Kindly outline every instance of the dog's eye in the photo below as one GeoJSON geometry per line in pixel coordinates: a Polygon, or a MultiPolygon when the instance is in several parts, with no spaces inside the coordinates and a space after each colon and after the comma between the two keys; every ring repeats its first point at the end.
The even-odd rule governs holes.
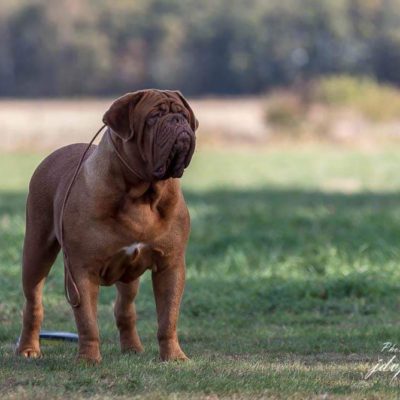
{"type": "Polygon", "coordinates": [[[179,112],[179,114],[181,114],[188,122],[189,120],[189,114],[186,112],[182,110],[182,111],[179,112]]]}

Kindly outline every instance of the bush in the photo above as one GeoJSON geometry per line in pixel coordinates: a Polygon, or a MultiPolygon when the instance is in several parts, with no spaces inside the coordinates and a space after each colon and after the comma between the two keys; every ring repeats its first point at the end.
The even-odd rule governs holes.
{"type": "Polygon", "coordinates": [[[365,117],[374,121],[384,121],[400,119],[400,91],[393,86],[381,84],[370,78],[365,77],[359,78],[343,75],[345,76],[334,76],[318,79],[313,86],[312,102],[320,102],[329,106],[333,106],[353,109],[359,112],[365,117]]]}
{"type": "Polygon", "coordinates": [[[287,129],[291,130],[299,128],[304,119],[305,107],[300,97],[293,93],[282,91],[271,94],[268,100],[266,110],[266,122],[276,128],[287,129]]]}

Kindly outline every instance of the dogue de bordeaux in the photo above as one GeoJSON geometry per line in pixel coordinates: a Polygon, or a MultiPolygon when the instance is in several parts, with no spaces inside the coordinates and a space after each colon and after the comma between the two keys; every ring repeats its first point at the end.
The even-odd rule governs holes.
{"type": "Polygon", "coordinates": [[[122,351],[142,352],[143,348],[136,329],[136,315],[134,301],[138,291],[140,276],[150,268],[157,312],[160,359],[165,360],[187,360],[177,338],[177,324],[185,277],[185,251],[190,229],[190,218],[180,187],[179,179],[190,162],[195,148],[195,132],[199,124],[190,106],[180,92],[150,89],[126,94],[115,101],[104,115],[103,120],[106,130],[99,145],[74,144],[58,149],[47,157],[36,169],[30,183],[27,203],[26,232],[24,244],[22,283],[26,301],[23,313],[23,327],[16,353],[29,358],[41,357],[39,335],[43,317],[42,292],[45,280],[60,250],[64,253],[65,287],[68,300],[73,307],[79,338],[78,359],[96,363],[101,361],[97,312],[97,301],[100,285],[116,285],[117,293],[114,311],[122,351]]]}

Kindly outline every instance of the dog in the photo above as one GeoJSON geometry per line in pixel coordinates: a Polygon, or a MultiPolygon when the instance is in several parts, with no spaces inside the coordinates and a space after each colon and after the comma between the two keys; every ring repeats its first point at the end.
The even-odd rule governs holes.
{"type": "Polygon", "coordinates": [[[151,269],[158,323],[157,335],[161,360],[187,360],[180,346],[177,334],[177,323],[185,279],[185,252],[190,230],[190,218],[180,186],[179,179],[190,162],[195,148],[195,134],[198,122],[189,104],[180,92],[149,89],[126,94],[113,102],[103,118],[106,130],[98,146],[83,144],[74,144],[58,149],[47,157],[38,167],[31,178],[27,202],[26,229],[23,251],[22,283],[25,300],[22,331],[16,352],[25,358],[36,358],[41,356],[39,337],[43,317],[42,292],[45,280],[60,250],[64,253],[66,295],[73,309],[79,337],[78,358],[95,364],[101,361],[99,333],[97,322],[97,301],[100,285],[116,285],[117,293],[114,311],[122,351],[141,353],[143,349],[136,327],[136,315],[134,300],[138,292],[140,275],[151,269]]]}

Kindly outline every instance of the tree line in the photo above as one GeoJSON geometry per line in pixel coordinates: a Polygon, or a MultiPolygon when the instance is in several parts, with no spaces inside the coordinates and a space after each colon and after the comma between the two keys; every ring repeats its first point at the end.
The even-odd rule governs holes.
{"type": "Polygon", "coordinates": [[[190,95],[216,94],[221,95],[261,93],[272,87],[289,85],[323,75],[338,74],[368,75],[378,80],[400,85],[400,0],[129,0],[2,0],[0,15],[0,96],[16,96],[20,97],[55,96],[109,95],[145,87],[178,88],[190,95]]]}

